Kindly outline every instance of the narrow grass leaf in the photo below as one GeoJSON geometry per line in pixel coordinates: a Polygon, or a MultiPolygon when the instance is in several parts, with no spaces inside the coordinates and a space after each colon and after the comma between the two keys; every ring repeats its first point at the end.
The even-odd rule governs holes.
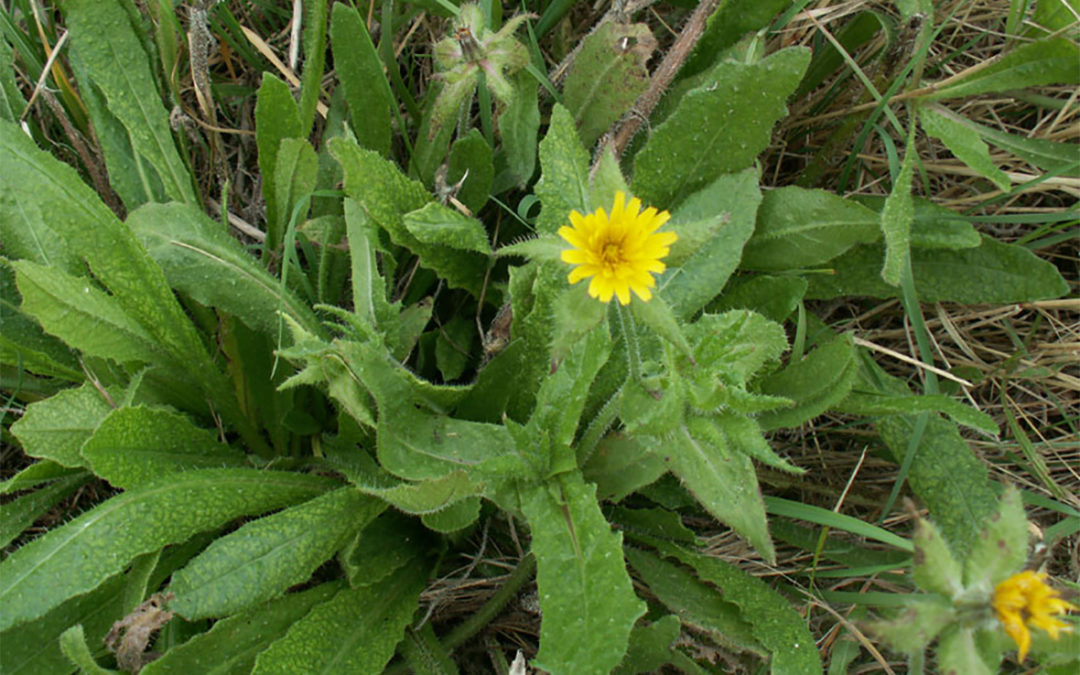
{"type": "Polygon", "coordinates": [[[622,535],[611,530],[596,501],[595,486],[584,483],[579,472],[561,474],[554,491],[540,485],[522,495],[522,508],[532,531],[532,549],[537,559],[539,600],[544,616],[541,624],[540,649],[535,665],[551,672],[608,673],[623,659],[634,622],[645,612],[645,604],[635,595],[622,553],[622,535]]]}
{"type": "Polygon", "coordinates": [[[307,615],[293,624],[284,636],[258,655],[253,673],[257,675],[306,673],[331,675],[345,672],[364,675],[381,673],[391,658],[418,606],[419,594],[427,582],[427,567],[420,558],[398,569],[380,582],[357,588],[347,588],[340,591],[331,599],[314,607],[307,615]]]}
{"type": "Polygon", "coordinates": [[[770,514],[803,520],[869,538],[895,547],[908,552],[913,551],[913,545],[909,540],[861,520],[823,508],[775,497],[765,497],[766,508],[770,514]]]}
{"type": "Polygon", "coordinates": [[[68,29],[72,32],[74,46],[96,85],[104,95],[109,109],[127,130],[135,157],[131,161],[139,162],[138,156],[144,158],[160,177],[166,194],[173,200],[198,204],[190,172],[176,148],[169,125],[169,113],[161,103],[161,96],[149,67],[149,60],[135,26],[119,0],[73,0],[64,6],[68,29]]]}
{"type": "Polygon", "coordinates": [[[333,480],[291,473],[242,469],[207,469],[165,476],[158,480],[114,497],[15,551],[0,566],[0,600],[7,609],[0,617],[0,631],[36,619],[72,596],[92,590],[105,579],[119,571],[137,556],[186,539],[196,533],[214,528],[242,515],[254,515],[316,496],[334,485],[333,480]]]}

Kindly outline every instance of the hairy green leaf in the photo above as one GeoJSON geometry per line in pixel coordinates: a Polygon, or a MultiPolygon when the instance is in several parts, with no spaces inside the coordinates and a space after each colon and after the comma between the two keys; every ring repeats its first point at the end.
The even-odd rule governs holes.
{"type": "Polygon", "coordinates": [[[750,270],[774,271],[793,270],[816,266],[839,255],[856,244],[876,241],[880,236],[879,216],[870,209],[822,190],[813,190],[790,186],[764,192],[754,234],[743,249],[742,268],[750,270]]]}
{"type": "Polygon", "coordinates": [[[62,477],[46,485],[31,493],[23,495],[12,501],[0,504],[0,548],[4,548],[36,520],[44,515],[60,501],[88,481],[88,477],[84,472],[62,477]]]}
{"type": "Polygon", "coordinates": [[[60,648],[71,663],[78,667],[81,674],[88,675],[106,675],[118,673],[119,671],[106,669],[100,666],[94,659],[87,644],[83,627],[79,625],[74,625],[63,633],[59,638],[60,648]]]}
{"type": "Polygon", "coordinates": [[[456,198],[475,214],[486,204],[492,191],[492,184],[494,176],[493,151],[479,130],[474,128],[468,134],[454,142],[448,159],[447,186],[456,186],[461,183],[456,198]]]}
{"type": "Polygon", "coordinates": [[[1080,57],[1080,48],[1071,40],[1062,37],[1048,40],[1040,40],[1017,47],[995,62],[983,68],[972,68],[961,77],[951,78],[949,83],[939,87],[926,96],[926,100],[938,100],[1012,89],[1020,89],[1055,84],[1080,84],[1080,72],[1075,66],[1080,57]]]}
{"type": "Polygon", "coordinates": [[[541,202],[542,207],[536,223],[536,229],[541,234],[553,234],[568,221],[569,214],[573,209],[585,215],[595,207],[611,207],[605,204],[591,204],[588,176],[589,157],[578,136],[573,118],[569,111],[557,103],[552,111],[550,124],[546,137],[539,143],[539,156],[542,169],[541,177],[535,187],[534,192],[541,202]]]}
{"type": "Polygon", "coordinates": [[[762,380],[758,386],[763,394],[790,398],[796,403],[793,407],[764,413],[759,419],[763,427],[768,430],[784,427],[795,427],[819,415],[846,396],[853,386],[858,370],[858,364],[854,347],[850,335],[846,335],[839,339],[822,345],[798,362],[791,363],[784,369],[762,380]]]}
{"type": "Polygon", "coordinates": [[[205,469],[169,475],[114,497],[15,551],[0,566],[0,600],[7,609],[0,617],[0,631],[36,619],[72,596],[90,591],[137,556],[186,539],[195,533],[214,528],[241,515],[253,515],[316,496],[334,485],[333,480],[300,474],[242,469],[205,469]]]}
{"type": "Polygon", "coordinates": [[[989,593],[995,585],[1022,568],[1027,558],[1028,525],[1019,492],[1011,486],[1004,493],[997,508],[986,520],[964,561],[964,586],[977,588],[979,592],[989,593]]]}
{"type": "Polygon", "coordinates": [[[988,179],[1001,191],[1008,192],[1011,188],[1010,178],[992,161],[987,146],[980,138],[978,133],[966,125],[955,120],[953,115],[943,108],[934,106],[929,106],[919,109],[919,120],[922,127],[927,134],[942,141],[945,145],[956,157],[988,179]]]}
{"type": "Polygon", "coordinates": [[[264,259],[281,245],[284,235],[281,223],[287,222],[288,216],[283,217],[281,212],[285,207],[276,191],[275,173],[281,140],[302,137],[302,130],[298,107],[287,84],[271,73],[265,72],[257,94],[255,112],[259,170],[263,178],[263,195],[266,205],[266,217],[267,227],[264,259]]]}
{"type": "Polygon", "coordinates": [[[421,208],[404,215],[403,221],[406,229],[423,244],[433,247],[443,247],[489,255],[491,251],[486,230],[479,220],[464,215],[456,210],[435,202],[430,202],[421,208]]]}
{"type": "Polygon", "coordinates": [[[538,104],[538,84],[531,74],[523,70],[515,76],[515,95],[498,119],[498,127],[502,141],[500,151],[495,157],[496,170],[491,192],[497,194],[513,187],[523,187],[531,178],[535,170],[537,151],[537,137],[540,124],[540,116],[538,104]]]}
{"type": "Polygon", "coordinates": [[[552,672],[608,673],[621,661],[626,651],[630,632],[637,618],[645,612],[645,605],[634,593],[622,554],[622,535],[611,530],[596,501],[595,486],[585,484],[578,472],[561,475],[555,487],[538,486],[522,496],[522,508],[532,531],[532,548],[537,558],[539,598],[544,617],[541,626],[541,646],[535,662],[537,666],[552,672]]]}
{"type": "Polygon", "coordinates": [[[389,155],[391,140],[391,115],[395,103],[380,60],[363,19],[356,10],[341,3],[335,3],[332,12],[331,35],[335,69],[351,113],[352,128],[360,145],[376,151],[385,156],[389,155]]]}
{"type": "Polygon", "coordinates": [[[662,207],[675,205],[722,174],[738,172],[751,166],[755,158],[769,143],[772,125],[786,113],[784,101],[797,85],[809,62],[809,49],[791,48],[778,52],[755,64],[724,62],[713,71],[706,84],[686,94],[665,121],[653,130],[646,144],[635,157],[633,189],[645,202],[662,207]]]}
{"type": "MultiPolygon", "coordinates": [[[[89,467],[88,461],[80,454],[81,447],[114,407],[101,391],[89,383],[77,388],[65,390],[49,398],[30,404],[21,418],[11,425],[11,433],[18,439],[26,453],[31,456],[50,460],[67,467],[89,467]]],[[[119,391],[105,391],[112,396],[119,396],[119,391]]]]}
{"type": "Polygon", "coordinates": [[[994,435],[999,434],[999,428],[992,417],[977,409],[941,394],[915,396],[911,395],[895,396],[860,390],[856,388],[845,398],[833,407],[837,410],[849,414],[863,416],[896,415],[912,415],[923,412],[940,412],[946,414],[956,423],[994,435]]]}

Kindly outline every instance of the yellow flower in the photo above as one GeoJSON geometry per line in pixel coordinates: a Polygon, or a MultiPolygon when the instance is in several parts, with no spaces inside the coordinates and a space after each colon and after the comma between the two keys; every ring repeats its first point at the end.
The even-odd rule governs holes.
{"type": "Polygon", "coordinates": [[[1053,640],[1058,639],[1059,631],[1070,631],[1072,626],[1054,617],[1077,607],[1062,599],[1058,592],[1046,583],[1047,574],[1030,571],[1023,571],[1004,580],[995,587],[992,605],[1007,634],[1017,643],[1019,660],[1024,660],[1030,647],[1031,637],[1029,626],[1045,630],[1053,640]]]}
{"type": "Polygon", "coordinates": [[[557,233],[574,248],[562,251],[561,260],[576,266],[569,274],[569,283],[575,283],[592,276],[588,291],[589,295],[606,303],[615,295],[623,306],[629,303],[631,290],[645,302],[653,296],[650,288],[655,286],[654,274],[662,273],[666,268],[661,259],[668,255],[670,245],[678,239],[674,232],[655,232],[671,218],[669,212],[650,207],[641,212],[642,203],[637,197],[626,203],[625,193],[618,191],[609,216],[602,207],[585,216],[573,210],[569,216],[572,227],[562,226],[557,233]]]}

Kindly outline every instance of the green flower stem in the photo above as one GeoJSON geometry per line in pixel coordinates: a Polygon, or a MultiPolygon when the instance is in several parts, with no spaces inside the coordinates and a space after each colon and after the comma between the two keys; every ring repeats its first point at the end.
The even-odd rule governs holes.
{"type": "Polygon", "coordinates": [[[615,308],[627,350],[627,360],[630,381],[641,381],[641,358],[636,333],[636,326],[633,318],[628,309],[616,301],[615,308]]]}
{"type": "Polygon", "coordinates": [[[483,607],[447,635],[443,642],[447,649],[452,650],[472,637],[495,618],[503,610],[506,605],[533,576],[536,569],[536,557],[530,552],[522,559],[506,581],[486,603],[483,607]]]}

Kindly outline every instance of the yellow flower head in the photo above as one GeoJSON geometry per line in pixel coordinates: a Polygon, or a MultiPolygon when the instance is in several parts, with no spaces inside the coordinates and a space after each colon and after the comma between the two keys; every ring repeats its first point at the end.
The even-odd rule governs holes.
{"type": "Polygon", "coordinates": [[[1030,647],[1031,637],[1029,626],[1039,628],[1047,632],[1053,640],[1058,639],[1059,632],[1072,630],[1070,625],[1054,617],[1077,607],[1062,599],[1058,592],[1046,583],[1047,574],[1030,571],[1023,571],[1004,580],[996,586],[992,602],[993,607],[1006,632],[1018,644],[1018,654],[1020,661],[1024,660],[1030,647]]]}
{"type": "Polygon", "coordinates": [[[572,227],[562,226],[557,233],[574,248],[562,251],[561,260],[576,266],[569,274],[569,283],[575,283],[592,276],[588,291],[590,296],[606,303],[615,295],[623,306],[629,303],[631,290],[645,302],[653,296],[650,289],[656,285],[652,274],[662,273],[666,268],[661,259],[668,255],[670,245],[678,239],[676,233],[656,231],[670,219],[670,213],[650,207],[642,211],[641,199],[633,198],[627,204],[625,193],[618,191],[609,216],[602,207],[585,216],[573,210],[569,216],[572,227]]]}

